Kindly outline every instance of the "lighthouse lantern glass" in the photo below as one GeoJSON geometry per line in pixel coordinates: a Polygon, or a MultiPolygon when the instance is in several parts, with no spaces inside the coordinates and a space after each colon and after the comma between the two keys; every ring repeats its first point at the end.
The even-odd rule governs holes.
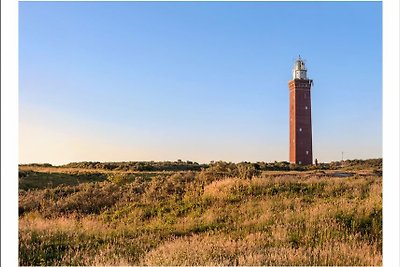
{"type": "Polygon", "coordinates": [[[296,60],[293,71],[293,79],[307,79],[307,70],[303,61],[299,59],[300,60],[296,60]]]}

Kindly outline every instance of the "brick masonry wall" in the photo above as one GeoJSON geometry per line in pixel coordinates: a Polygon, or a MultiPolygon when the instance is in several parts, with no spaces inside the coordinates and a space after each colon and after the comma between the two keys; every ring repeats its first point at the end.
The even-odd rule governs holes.
{"type": "Polygon", "coordinates": [[[297,79],[289,81],[290,97],[290,162],[305,165],[313,165],[312,148],[312,134],[311,111],[311,88],[312,80],[304,80],[297,79]]]}

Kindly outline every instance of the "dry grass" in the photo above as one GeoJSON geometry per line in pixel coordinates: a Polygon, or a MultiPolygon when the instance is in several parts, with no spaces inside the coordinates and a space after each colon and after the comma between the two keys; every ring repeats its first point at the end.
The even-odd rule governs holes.
{"type": "Polygon", "coordinates": [[[266,173],[249,180],[229,177],[203,183],[198,173],[174,174],[168,177],[156,177],[148,183],[135,182],[117,185],[113,185],[106,181],[95,185],[60,186],[52,189],[40,189],[21,193],[20,206],[26,207],[19,221],[19,249],[21,265],[358,265],[369,266],[382,265],[382,178],[372,175],[359,175],[343,178],[309,172],[294,175],[284,174],[278,175],[266,173]],[[112,194],[111,202],[95,201],[96,195],[112,194]],[[95,206],[107,204],[104,208],[95,206]],[[70,208],[65,209],[66,202],[70,208]]]}
{"type": "Polygon", "coordinates": [[[373,248],[367,244],[359,243],[356,239],[343,241],[336,241],[319,245],[315,247],[309,247],[295,248],[289,245],[285,245],[275,246],[276,237],[260,232],[256,232],[248,235],[242,239],[235,240],[226,235],[210,235],[206,234],[176,239],[165,243],[147,254],[144,258],[143,264],[148,265],[209,265],[213,266],[218,265],[255,265],[259,266],[264,265],[278,266],[299,265],[381,265],[381,255],[373,248]]]}

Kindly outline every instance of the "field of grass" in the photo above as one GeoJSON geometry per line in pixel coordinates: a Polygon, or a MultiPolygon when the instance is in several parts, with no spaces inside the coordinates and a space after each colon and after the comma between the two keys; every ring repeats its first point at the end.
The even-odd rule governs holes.
{"type": "Polygon", "coordinates": [[[151,172],[109,171],[89,169],[21,166],[19,182],[19,265],[369,265],[382,265],[382,176],[380,171],[365,168],[339,170],[277,171],[258,171],[234,164],[216,165],[199,171],[151,172]]]}

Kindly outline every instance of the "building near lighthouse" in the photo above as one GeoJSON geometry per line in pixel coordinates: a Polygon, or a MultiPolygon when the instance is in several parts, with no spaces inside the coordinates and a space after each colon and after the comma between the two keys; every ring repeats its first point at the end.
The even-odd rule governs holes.
{"type": "Polygon", "coordinates": [[[307,70],[303,59],[299,56],[294,65],[292,75],[292,80],[288,82],[290,93],[290,142],[290,154],[289,158],[290,163],[305,165],[312,165],[313,161],[312,146],[312,132],[311,109],[311,86],[313,85],[313,81],[307,77],[307,70]]]}

